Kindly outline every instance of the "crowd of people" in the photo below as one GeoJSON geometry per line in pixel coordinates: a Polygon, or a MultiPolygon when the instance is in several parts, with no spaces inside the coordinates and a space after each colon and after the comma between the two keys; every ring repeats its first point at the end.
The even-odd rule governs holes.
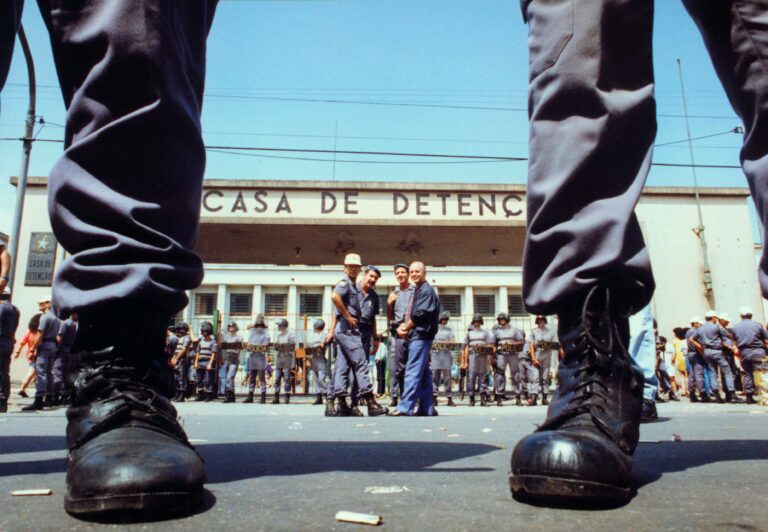
{"type": "MultiPolygon", "coordinates": [[[[424,266],[399,264],[393,269],[397,287],[387,298],[387,329],[379,335],[375,320],[381,311],[375,287],[382,274],[376,266],[361,267],[358,255],[347,256],[344,279],[334,289],[333,303],[336,310],[329,329],[321,318],[314,321],[312,328],[299,338],[285,318],[276,321],[276,330],[271,335],[263,315],[258,315],[242,336],[235,321],[216,334],[212,322],[202,322],[198,335],[184,322],[167,328],[166,355],[175,376],[175,402],[223,400],[224,404],[236,402],[237,377],[244,351],[241,385],[248,385],[243,403],[268,403],[268,389],[273,388],[270,404],[290,403],[299,371],[315,397],[314,405],[325,405],[325,416],[364,416],[359,404],[367,404],[370,416],[390,413],[375,401],[389,394],[391,415],[435,415],[441,391],[446,406],[453,407],[468,397],[468,406],[502,405],[510,399],[517,406],[549,405],[548,393],[556,381],[557,365],[561,352],[556,332],[544,315],[535,316],[535,326],[528,334],[513,324],[506,313],[498,313],[495,324],[488,329],[482,315],[476,313],[462,339],[449,325],[451,315],[447,310],[435,314],[440,303],[432,302],[427,319],[438,323],[426,323],[416,306],[423,336],[432,337],[428,348],[419,344],[411,360],[409,322],[413,324],[415,280],[424,284],[424,266]],[[304,354],[305,363],[301,365],[296,353],[304,354]],[[409,389],[404,408],[398,409],[409,389]]],[[[752,319],[752,309],[742,307],[739,322],[732,324],[727,313],[708,311],[704,319],[692,316],[689,327],[675,327],[671,341],[659,334],[654,320],[656,402],[677,401],[686,396],[691,402],[768,403],[768,366],[764,355],[768,346],[768,331],[752,319]]],[[[39,312],[30,318],[27,331],[13,345],[12,356],[15,360],[25,355],[29,368],[16,394],[28,398],[27,389],[34,383],[34,400],[21,408],[28,411],[68,404],[71,389],[66,374],[78,324],[77,313],[62,321],[53,315],[49,296],[38,301],[39,312]]],[[[10,330],[19,318],[5,294],[0,312],[4,330],[10,330]]],[[[0,395],[0,409],[6,412],[10,385],[7,367],[0,395]]]]}

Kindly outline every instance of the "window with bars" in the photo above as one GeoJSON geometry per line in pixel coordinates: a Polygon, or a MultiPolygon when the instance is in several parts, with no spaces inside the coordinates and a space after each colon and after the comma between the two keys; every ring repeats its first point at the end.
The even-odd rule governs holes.
{"type": "Polygon", "coordinates": [[[474,302],[474,309],[475,313],[485,316],[492,316],[496,314],[495,303],[495,296],[492,294],[475,294],[473,298],[474,302]]]}
{"type": "Polygon", "coordinates": [[[195,293],[195,315],[204,316],[212,316],[216,309],[217,299],[217,293],[195,293]]]}
{"type": "Polygon", "coordinates": [[[267,293],[265,296],[264,315],[269,316],[283,316],[287,314],[287,303],[288,295],[285,293],[267,293]]]}
{"type": "Polygon", "coordinates": [[[518,294],[508,294],[508,314],[511,316],[528,316],[524,306],[522,295],[518,294]]]}
{"type": "Polygon", "coordinates": [[[461,296],[457,294],[444,294],[439,296],[441,312],[446,311],[450,312],[452,316],[461,316],[461,296]]]}
{"type": "Polygon", "coordinates": [[[250,315],[252,310],[252,294],[242,293],[231,293],[230,298],[229,311],[230,315],[250,315]]]}
{"type": "Polygon", "coordinates": [[[391,291],[387,289],[385,293],[379,292],[377,289],[377,294],[378,294],[380,314],[386,317],[387,302],[389,294],[391,291]]]}
{"type": "Polygon", "coordinates": [[[304,293],[299,295],[299,312],[301,315],[318,316],[322,315],[323,309],[323,295],[318,293],[304,293]]]}

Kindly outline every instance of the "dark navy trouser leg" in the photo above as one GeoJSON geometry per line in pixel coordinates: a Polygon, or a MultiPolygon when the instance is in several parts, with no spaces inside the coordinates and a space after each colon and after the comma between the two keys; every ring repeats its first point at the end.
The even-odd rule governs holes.
{"type": "Polygon", "coordinates": [[[192,249],[198,236],[199,211],[205,160],[200,121],[204,83],[206,40],[216,5],[216,0],[177,1],[173,0],[81,0],[77,2],[37,0],[48,28],[67,112],[64,154],[49,173],[49,213],[56,238],[71,255],[57,271],[53,292],[58,313],[146,303],[172,314],[187,304],[184,290],[196,287],[202,280],[202,262],[192,249]]]}

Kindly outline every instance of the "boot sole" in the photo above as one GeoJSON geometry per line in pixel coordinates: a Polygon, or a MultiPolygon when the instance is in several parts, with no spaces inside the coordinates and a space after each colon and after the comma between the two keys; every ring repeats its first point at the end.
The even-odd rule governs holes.
{"type": "Polygon", "coordinates": [[[69,494],[65,495],[64,506],[65,511],[72,515],[100,520],[117,518],[121,520],[143,520],[150,519],[156,515],[165,517],[169,515],[177,516],[188,515],[200,508],[203,502],[204,491],[200,490],[193,492],[138,493],[86,498],[72,498],[69,494]]]}
{"type": "Polygon", "coordinates": [[[557,478],[534,475],[517,475],[509,474],[509,481],[511,492],[514,498],[529,499],[536,501],[568,502],[627,502],[631,497],[631,489],[607,484],[561,478],[557,478]]]}

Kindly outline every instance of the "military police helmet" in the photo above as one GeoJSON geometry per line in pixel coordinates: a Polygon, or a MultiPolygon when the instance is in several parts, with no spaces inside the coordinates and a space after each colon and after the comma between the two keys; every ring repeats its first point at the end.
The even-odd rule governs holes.
{"type": "Polygon", "coordinates": [[[238,329],[239,328],[236,322],[232,321],[228,324],[228,329],[234,327],[236,329],[238,329]]]}
{"type": "Polygon", "coordinates": [[[213,326],[211,322],[205,321],[201,324],[200,329],[200,333],[203,335],[208,335],[213,334],[213,326]]]}
{"type": "Polygon", "coordinates": [[[507,313],[502,312],[497,315],[497,322],[499,322],[503,320],[507,322],[509,322],[509,317],[507,313]]]}
{"type": "Polygon", "coordinates": [[[176,325],[176,328],[177,332],[185,333],[189,331],[189,325],[185,322],[180,322],[180,323],[176,325]]]}
{"type": "Polygon", "coordinates": [[[447,321],[450,319],[450,315],[451,316],[449,311],[444,311],[440,313],[439,318],[439,322],[447,321]]]}
{"type": "Polygon", "coordinates": [[[325,326],[325,322],[321,319],[317,319],[313,324],[313,328],[322,330],[325,326]]]}
{"type": "Polygon", "coordinates": [[[279,328],[287,328],[288,326],[288,321],[285,319],[280,319],[279,321],[278,319],[277,326],[279,328]]]}
{"type": "Polygon", "coordinates": [[[483,316],[480,314],[475,314],[472,319],[472,324],[480,322],[481,326],[484,322],[483,316]]]}

